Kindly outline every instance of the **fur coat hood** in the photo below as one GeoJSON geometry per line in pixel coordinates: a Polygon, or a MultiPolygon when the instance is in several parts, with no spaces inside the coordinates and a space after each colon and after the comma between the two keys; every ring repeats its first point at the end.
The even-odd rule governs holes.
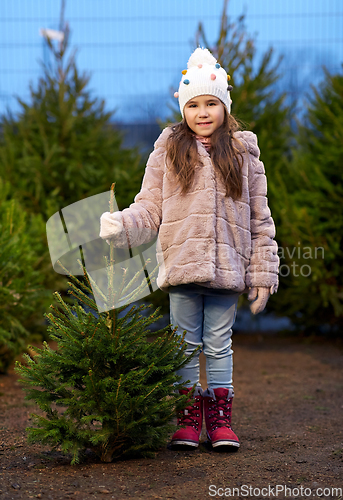
{"type": "Polygon", "coordinates": [[[209,154],[201,143],[197,141],[198,152],[202,162],[196,168],[192,187],[187,194],[181,195],[181,187],[166,166],[166,140],[172,129],[167,126],[155,142],[153,151],[149,156],[141,188],[130,207],[118,213],[118,222],[122,222],[122,229],[116,240],[116,246],[127,246],[127,241],[134,247],[152,240],[158,233],[157,252],[157,260],[160,267],[156,285],[162,290],[168,293],[168,287],[183,284],[194,283],[214,289],[225,289],[240,293],[247,292],[249,287],[268,287],[271,293],[277,292],[279,260],[275,235],[275,227],[268,204],[267,196],[267,183],[263,164],[259,159],[259,151],[256,135],[248,131],[236,132],[235,136],[245,147],[243,169],[243,186],[242,197],[235,201],[225,195],[225,188],[220,175],[214,167],[209,154]]]}

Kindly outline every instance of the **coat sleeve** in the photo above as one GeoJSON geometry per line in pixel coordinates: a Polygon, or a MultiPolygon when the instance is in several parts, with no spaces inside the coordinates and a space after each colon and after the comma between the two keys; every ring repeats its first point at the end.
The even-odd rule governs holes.
{"type": "Polygon", "coordinates": [[[163,133],[155,143],[154,151],[150,154],[145,171],[140,192],[135,196],[134,201],[129,207],[120,212],[115,212],[115,217],[122,226],[120,231],[116,234],[114,242],[116,247],[136,247],[142,244],[147,243],[157,236],[162,218],[162,190],[164,170],[165,152],[164,141],[160,139],[163,133]]]}
{"type": "Polygon", "coordinates": [[[266,287],[270,289],[270,293],[275,293],[278,288],[279,257],[277,253],[278,247],[277,242],[274,240],[276,231],[273,219],[268,205],[267,192],[267,180],[263,163],[259,158],[259,149],[257,145],[257,139],[256,135],[250,132],[247,138],[249,162],[249,185],[250,207],[251,252],[250,263],[246,271],[246,285],[249,287],[266,287]]]}

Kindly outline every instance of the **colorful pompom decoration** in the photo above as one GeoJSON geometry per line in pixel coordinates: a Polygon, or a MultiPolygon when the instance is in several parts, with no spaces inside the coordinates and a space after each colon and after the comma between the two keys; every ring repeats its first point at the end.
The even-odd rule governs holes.
{"type": "Polygon", "coordinates": [[[186,75],[187,71],[188,70],[182,70],[182,74],[185,75],[186,75]]]}
{"type": "Polygon", "coordinates": [[[233,89],[233,86],[229,85],[228,84],[227,90],[230,91],[233,89]]]}
{"type": "Polygon", "coordinates": [[[211,76],[211,80],[215,80],[216,79],[216,75],[215,74],[211,74],[210,78],[211,76]]]}
{"type": "Polygon", "coordinates": [[[187,79],[186,79],[182,82],[187,85],[191,82],[187,79]]]}
{"type": "Polygon", "coordinates": [[[228,73],[227,78],[227,80],[230,81],[231,77],[228,73]]]}
{"type": "Polygon", "coordinates": [[[175,92],[174,95],[175,98],[178,98],[179,96],[179,92],[175,92]]]}
{"type": "Polygon", "coordinates": [[[219,63],[216,63],[215,66],[218,70],[220,67],[221,67],[219,63]]]}
{"type": "Polygon", "coordinates": [[[202,68],[203,65],[200,63],[199,65],[198,63],[198,68],[202,68]]]}

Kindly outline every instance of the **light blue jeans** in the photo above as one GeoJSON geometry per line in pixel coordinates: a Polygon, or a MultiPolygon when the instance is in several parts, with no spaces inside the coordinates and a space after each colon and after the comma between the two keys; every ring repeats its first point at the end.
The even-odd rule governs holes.
{"type": "MultiPolygon", "coordinates": [[[[233,382],[232,375],[233,371],[232,348],[232,329],[236,316],[239,293],[214,295],[214,290],[207,291],[202,286],[200,291],[181,290],[169,293],[170,305],[170,322],[174,328],[178,326],[177,334],[182,335],[183,331],[187,331],[185,338],[187,344],[186,355],[190,355],[199,345],[206,358],[206,372],[208,388],[214,389],[221,387],[233,389],[233,382]]],[[[199,352],[190,362],[176,373],[182,376],[181,383],[190,380],[186,387],[192,386],[196,383],[200,387],[200,377],[199,352]]]]}

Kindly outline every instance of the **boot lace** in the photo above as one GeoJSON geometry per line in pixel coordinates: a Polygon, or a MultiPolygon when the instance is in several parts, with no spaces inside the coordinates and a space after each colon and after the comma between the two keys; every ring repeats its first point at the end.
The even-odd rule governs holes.
{"type": "Polygon", "coordinates": [[[179,412],[178,419],[178,425],[182,425],[191,426],[198,430],[199,425],[199,421],[195,418],[200,416],[200,400],[201,398],[195,395],[194,400],[195,398],[195,403],[191,406],[186,407],[184,410],[179,412]]]}
{"type": "Polygon", "coordinates": [[[211,420],[210,425],[213,430],[219,427],[226,427],[232,430],[231,423],[231,404],[232,400],[228,400],[224,399],[214,400],[211,398],[209,402],[209,406],[208,409],[209,413],[209,417],[211,420]]]}

